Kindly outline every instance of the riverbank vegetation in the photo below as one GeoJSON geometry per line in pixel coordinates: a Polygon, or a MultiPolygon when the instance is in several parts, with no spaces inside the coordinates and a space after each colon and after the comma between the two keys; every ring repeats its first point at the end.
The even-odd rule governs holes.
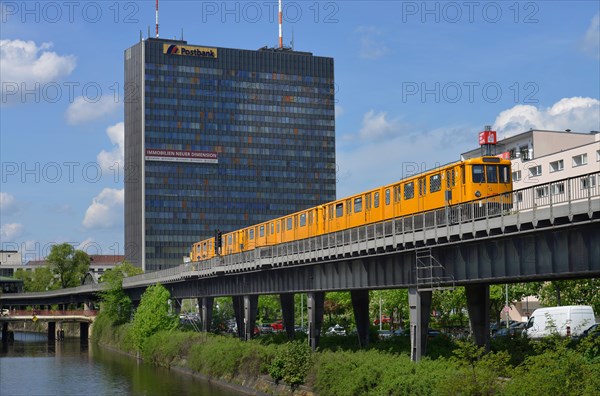
{"type": "Polygon", "coordinates": [[[382,340],[373,340],[369,348],[360,350],[354,336],[323,336],[317,352],[311,352],[304,335],[294,342],[287,342],[282,334],[267,335],[245,342],[228,335],[207,334],[176,328],[176,318],[170,317],[167,309],[169,296],[168,291],[159,284],[147,290],[131,322],[121,323],[103,310],[94,324],[93,337],[96,341],[141,356],[147,363],[168,367],[178,367],[213,378],[240,384],[257,383],[256,378],[269,378],[273,381],[286,383],[294,388],[303,385],[304,393],[308,390],[320,395],[505,395],[559,394],[597,395],[600,385],[600,337],[583,339],[578,343],[558,338],[551,338],[535,343],[523,338],[494,340],[491,352],[486,353],[469,341],[455,341],[443,335],[430,339],[428,356],[418,363],[410,362],[408,337],[400,336],[382,340]]]}

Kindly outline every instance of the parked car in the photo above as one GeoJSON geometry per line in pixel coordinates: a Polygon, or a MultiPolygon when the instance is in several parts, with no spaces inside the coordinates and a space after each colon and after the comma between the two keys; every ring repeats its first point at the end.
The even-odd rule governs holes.
{"type": "MultiPolygon", "coordinates": [[[[382,315],[381,318],[381,323],[386,324],[390,323],[391,321],[391,319],[389,315],[382,315]]],[[[379,318],[376,318],[373,322],[374,325],[378,325],[380,320],[379,318]]]]}
{"type": "Polygon", "coordinates": [[[260,334],[272,334],[274,330],[273,329],[270,323],[263,323],[258,326],[260,334]]]}
{"type": "Polygon", "coordinates": [[[394,334],[395,333],[390,330],[379,330],[377,331],[378,335],[378,338],[382,340],[391,338],[394,334]]]}
{"type": "Polygon", "coordinates": [[[284,330],[283,321],[281,320],[277,320],[270,325],[274,332],[280,332],[284,330]]]}
{"type": "Polygon", "coordinates": [[[328,335],[346,335],[346,331],[341,325],[337,324],[328,329],[327,332],[328,335]]]}
{"type": "Polygon", "coordinates": [[[600,324],[596,323],[591,326],[582,332],[581,335],[573,337],[573,338],[577,339],[581,339],[589,336],[593,338],[596,338],[600,336],[600,324]]]}
{"type": "Polygon", "coordinates": [[[9,309],[2,309],[1,312],[1,316],[9,316],[10,312],[9,309]]]}

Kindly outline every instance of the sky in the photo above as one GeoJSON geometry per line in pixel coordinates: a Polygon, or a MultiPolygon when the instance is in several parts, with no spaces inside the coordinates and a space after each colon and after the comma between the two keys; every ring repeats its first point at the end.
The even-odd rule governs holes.
{"type": "MultiPolygon", "coordinates": [[[[456,1],[284,1],[284,43],[298,50],[335,58],[337,198],[400,180],[405,174],[457,160],[462,153],[477,147],[477,135],[490,124],[502,138],[533,129],[587,131],[600,130],[600,1],[456,1]]],[[[123,253],[124,234],[123,205],[124,198],[123,51],[150,33],[154,37],[155,1],[107,1],[1,1],[0,6],[0,249],[21,251],[24,261],[44,258],[54,243],[68,242],[92,255],[123,253]]],[[[164,1],[160,1],[160,37],[186,39],[189,44],[248,49],[278,44],[277,3],[272,1],[164,1]]]]}

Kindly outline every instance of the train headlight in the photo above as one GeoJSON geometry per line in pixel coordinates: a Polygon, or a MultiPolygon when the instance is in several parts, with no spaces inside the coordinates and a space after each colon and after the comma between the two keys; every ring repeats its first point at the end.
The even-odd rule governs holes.
{"type": "Polygon", "coordinates": [[[481,197],[481,193],[478,189],[476,192],[475,190],[475,195],[477,198],[481,197]]]}

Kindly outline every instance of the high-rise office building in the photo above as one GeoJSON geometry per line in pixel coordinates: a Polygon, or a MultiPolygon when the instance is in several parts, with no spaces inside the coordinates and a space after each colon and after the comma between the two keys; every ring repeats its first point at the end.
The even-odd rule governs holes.
{"type": "Polygon", "coordinates": [[[227,232],[336,199],[335,182],[334,71],[332,58],[314,56],[310,53],[278,49],[245,50],[188,45],[186,41],[155,39],[145,39],[125,51],[125,259],[147,271],[163,269],[180,264],[194,242],[213,236],[215,229],[227,232]]]}

